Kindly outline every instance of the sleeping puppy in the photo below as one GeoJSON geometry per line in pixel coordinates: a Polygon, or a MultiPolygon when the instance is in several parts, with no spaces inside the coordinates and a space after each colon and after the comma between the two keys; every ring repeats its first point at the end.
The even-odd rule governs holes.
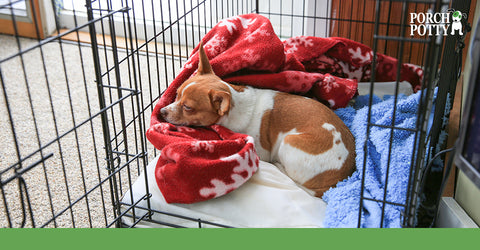
{"type": "Polygon", "coordinates": [[[285,173],[296,182],[313,191],[317,197],[321,197],[325,191],[334,186],[340,181],[351,175],[355,168],[355,146],[354,137],[339,117],[327,107],[315,100],[300,96],[271,90],[232,85],[223,81],[214,74],[208,59],[201,44],[199,50],[200,59],[197,74],[186,81],[177,89],[177,96],[175,101],[162,109],[160,113],[163,119],[172,124],[187,126],[208,126],[214,124],[219,124],[235,132],[247,134],[254,138],[257,152],[261,160],[273,163],[280,163],[284,168],[285,173]]]}

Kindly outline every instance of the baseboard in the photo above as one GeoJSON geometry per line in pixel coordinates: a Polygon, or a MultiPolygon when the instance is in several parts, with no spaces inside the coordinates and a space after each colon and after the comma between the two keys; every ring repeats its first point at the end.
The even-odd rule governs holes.
{"type": "Polygon", "coordinates": [[[454,199],[450,197],[442,197],[439,207],[438,216],[436,222],[436,227],[441,228],[478,228],[478,226],[468,215],[454,199]]]}

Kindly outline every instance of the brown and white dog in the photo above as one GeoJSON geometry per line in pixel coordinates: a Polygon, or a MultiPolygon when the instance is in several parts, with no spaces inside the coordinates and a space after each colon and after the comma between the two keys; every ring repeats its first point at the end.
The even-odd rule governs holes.
{"type": "Polygon", "coordinates": [[[235,132],[246,134],[254,138],[257,152],[261,160],[273,163],[280,163],[288,176],[298,183],[309,189],[314,191],[316,196],[321,197],[325,191],[334,186],[340,181],[351,175],[355,168],[355,148],[354,137],[339,117],[331,110],[319,102],[305,97],[271,90],[228,84],[215,75],[201,44],[199,51],[200,60],[197,74],[186,81],[178,88],[176,100],[169,105],[161,109],[161,116],[168,122],[179,125],[192,126],[206,126],[214,124],[219,124],[235,132]]]}

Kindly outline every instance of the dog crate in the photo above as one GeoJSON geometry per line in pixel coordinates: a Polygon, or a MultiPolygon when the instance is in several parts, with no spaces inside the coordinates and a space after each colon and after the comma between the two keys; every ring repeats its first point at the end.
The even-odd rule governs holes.
{"type": "MultiPolygon", "coordinates": [[[[446,129],[461,65],[465,35],[428,34],[428,30],[413,33],[412,14],[445,13],[451,17],[453,11],[460,11],[470,18],[470,1],[446,1],[320,0],[291,1],[249,0],[243,1],[215,0],[151,1],[146,0],[98,1],[38,1],[0,0],[1,33],[0,64],[1,93],[0,98],[0,227],[134,227],[143,223],[153,226],[181,227],[185,220],[198,227],[228,227],[232,225],[213,222],[205,218],[166,211],[155,205],[148,185],[144,187],[143,195],[134,197],[132,189],[139,176],[147,183],[147,166],[161,153],[145,138],[154,106],[185,64],[200,41],[219,21],[242,14],[255,13],[269,18],[278,37],[282,40],[297,36],[342,37],[364,44],[373,50],[371,71],[375,72],[378,52],[398,59],[397,76],[392,82],[393,118],[385,125],[371,119],[375,111],[371,109],[378,100],[373,96],[375,76],[367,84],[368,95],[363,95],[367,119],[363,139],[357,138],[357,148],[364,147],[363,165],[368,164],[367,156],[376,154],[388,160],[384,174],[375,176],[385,185],[380,196],[372,196],[367,192],[368,170],[357,163],[360,181],[354,226],[364,227],[365,213],[373,203],[380,208],[379,213],[367,215],[378,218],[379,223],[371,226],[385,228],[386,209],[393,206],[400,211],[400,227],[432,227],[444,179],[444,156],[446,145],[446,129]],[[400,66],[406,62],[424,71],[418,89],[414,127],[405,128],[395,123],[397,111],[405,107],[397,107],[401,87],[400,66]],[[390,169],[394,167],[396,133],[411,133],[412,142],[407,163],[406,190],[400,202],[391,201],[389,190],[390,169]],[[386,150],[372,152],[369,137],[377,127],[388,131],[386,150]]],[[[463,18],[464,34],[467,34],[467,19],[463,18]]],[[[421,20],[422,25],[421,29],[428,29],[429,24],[421,20]]]]}

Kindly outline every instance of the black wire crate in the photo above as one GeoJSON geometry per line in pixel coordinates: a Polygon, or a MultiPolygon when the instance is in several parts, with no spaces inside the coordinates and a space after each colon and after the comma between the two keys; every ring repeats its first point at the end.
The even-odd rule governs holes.
{"type": "MultiPolygon", "coordinates": [[[[283,41],[300,36],[325,37],[342,37],[371,48],[371,63],[362,70],[374,76],[363,81],[350,105],[364,105],[365,120],[363,136],[357,138],[357,168],[354,197],[355,213],[350,224],[336,225],[351,227],[432,226],[439,193],[442,189],[443,155],[446,144],[445,132],[453,99],[457,77],[461,68],[463,36],[411,36],[410,13],[449,13],[447,9],[460,10],[469,16],[470,1],[373,1],[315,0],[293,1],[248,0],[242,1],[220,0],[149,1],[145,0],[53,1],[41,5],[33,1],[4,1],[0,3],[0,18],[5,29],[0,29],[0,76],[2,88],[0,98],[0,191],[0,227],[235,227],[243,224],[230,224],[216,215],[200,216],[204,212],[189,214],[190,205],[179,205],[177,210],[159,204],[157,187],[145,184],[152,181],[152,166],[161,153],[146,138],[154,107],[170,84],[184,69],[192,53],[203,37],[220,22],[239,15],[254,13],[268,18],[277,36],[283,41]],[[411,127],[399,125],[404,106],[396,107],[406,100],[400,69],[404,64],[423,72],[415,90],[417,99],[411,127]],[[392,198],[392,185],[396,183],[397,135],[408,132],[412,143],[402,167],[404,189],[399,200],[392,198]],[[389,93],[379,99],[372,95],[384,80],[374,79],[383,55],[396,60],[395,77],[390,80],[389,93]],[[386,162],[385,168],[375,176],[384,186],[375,193],[369,189],[372,174],[366,167],[374,156],[386,162]],[[391,101],[393,118],[385,123],[375,119],[377,103],[391,101]],[[375,131],[384,129],[386,151],[371,146],[375,131]],[[396,224],[388,224],[393,206],[398,216],[396,224]]],[[[339,109],[336,114],[348,114],[339,109]]]]}

